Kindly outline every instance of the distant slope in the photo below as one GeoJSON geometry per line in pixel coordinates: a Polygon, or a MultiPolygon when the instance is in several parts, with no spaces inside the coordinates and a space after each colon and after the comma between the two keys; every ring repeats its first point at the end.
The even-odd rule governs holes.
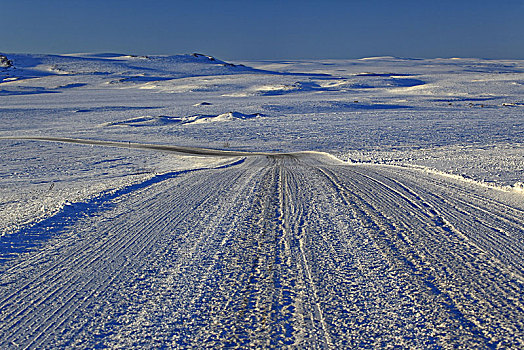
{"type": "Polygon", "coordinates": [[[227,75],[241,73],[256,73],[262,71],[241,65],[237,65],[220,60],[210,56],[195,53],[193,54],[166,56],[141,56],[118,54],[85,54],[63,55],[21,54],[11,54],[4,56],[0,56],[0,67],[16,67],[12,74],[20,79],[54,75],[84,75],[113,76],[123,79],[134,79],[138,81],[145,81],[161,79],[208,75],[227,75]]]}

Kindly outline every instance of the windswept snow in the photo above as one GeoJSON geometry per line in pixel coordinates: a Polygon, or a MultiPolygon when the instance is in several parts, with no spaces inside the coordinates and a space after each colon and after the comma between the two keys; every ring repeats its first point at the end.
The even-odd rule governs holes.
{"type": "Polygon", "coordinates": [[[185,117],[165,116],[145,116],[126,120],[107,123],[102,124],[101,126],[160,126],[173,123],[184,124],[193,124],[219,122],[232,121],[236,119],[242,120],[262,117],[265,115],[259,114],[245,114],[238,112],[230,112],[218,115],[194,115],[185,117]]]}
{"type": "Polygon", "coordinates": [[[7,54],[0,61],[0,348],[338,348],[497,348],[520,349],[524,347],[524,62],[519,60],[369,58],[349,60],[226,62],[208,55],[138,56],[117,53],[60,55],[7,54]]]}

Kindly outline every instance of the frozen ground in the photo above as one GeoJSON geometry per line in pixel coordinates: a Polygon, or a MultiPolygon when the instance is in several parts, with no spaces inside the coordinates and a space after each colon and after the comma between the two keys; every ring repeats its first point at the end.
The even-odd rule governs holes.
{"type": "Polygon", "coordinates": [[[206,55],[156,56],[128,56],[116,54],[40,55],[7,54],[0,62],[0,269],[0,343],[2,348],[80,347],[85,348],[173,347],[287,347],[520,348],[524,346],[524,269],[523,265],[524,205],[524,62],[469,59],[418,60],[384,57],[355,60],[300,61],[227,63],[206,55]],[[112,145],[31,140],[26,137],[114,141],[112,145]],[[152,150],[149,144],[190,147],[152,150]],[[227,150],[212,155],[198,147],[227,150]],[[322,153],[288,153],[306,151],[328,152],[346,163],[322,153]]]}

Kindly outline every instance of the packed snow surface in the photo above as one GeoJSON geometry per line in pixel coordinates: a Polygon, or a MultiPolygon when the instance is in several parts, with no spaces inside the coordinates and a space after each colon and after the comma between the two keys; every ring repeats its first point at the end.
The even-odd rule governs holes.
{"type": "Polygon", "coordinates": [[[225,62],[207,55],[145,56],[114,54],[41,55],[0,53],[0,348],[368,348],[524,348],[524,61],[465,59],[412,59],[385,57],[350,60],[225,62]]]}

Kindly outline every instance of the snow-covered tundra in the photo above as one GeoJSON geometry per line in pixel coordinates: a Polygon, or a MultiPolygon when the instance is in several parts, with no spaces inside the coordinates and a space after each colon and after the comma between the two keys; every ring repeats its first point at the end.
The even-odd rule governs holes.
{"type": "Polygon", "coordinates": [[[0,348],[8,348],[343,348],[524,348],[524,88],[524,61],[465,59],[407,59],[383,57],[349,60],[227,62],[200,54],[169,56],[135,56],[114,54],[38,55],[1,54],[0,61],[0,348]]]}

